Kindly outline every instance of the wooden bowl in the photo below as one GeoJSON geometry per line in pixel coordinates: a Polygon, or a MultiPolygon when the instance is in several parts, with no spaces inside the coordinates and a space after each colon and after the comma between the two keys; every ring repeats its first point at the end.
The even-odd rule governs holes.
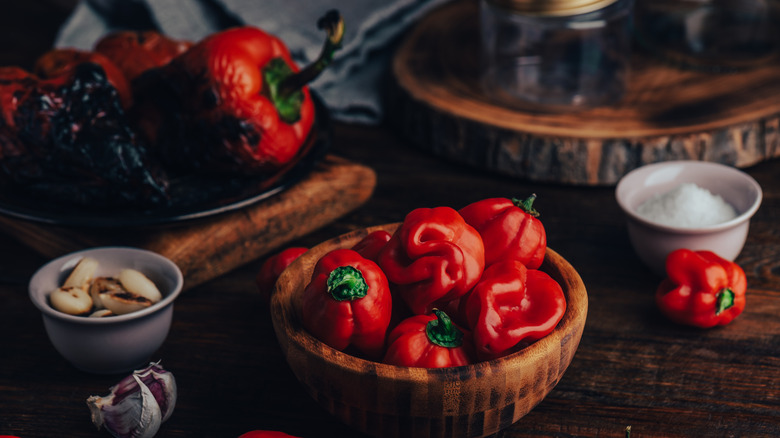
{"type": "Polygon", "coordinates": [[[355,231],[332,239],[318,245],[299,257],[280,277],[271,301],[271,311],[274,329],[289,366],[314,399],[343,422],[364,433],[385,437],[480,437],[493,434],[517,421],[542,401],[558,382],[573,358],[585,325],[588,303],[586,290],[580,276],[566,260],[548,247],[542,269],[560,283],[567,299],[567,309],[560,323],[551,334],[522,350],[505,357],[468,366],[434,369],[402,367],[373,362],[343,353],[324,344],[305,331],[300,322],[300,295],[309,281],[315,264],[325,254],[333,249],[350,247],[374,230],[385,229],[392,233],[400,224],[391,224],[355,231]]]}

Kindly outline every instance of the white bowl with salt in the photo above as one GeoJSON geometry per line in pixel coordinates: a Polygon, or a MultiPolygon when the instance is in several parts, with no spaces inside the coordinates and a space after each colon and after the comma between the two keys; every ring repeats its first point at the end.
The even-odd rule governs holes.
{"type": "Polygon", "coordinates": [[[734,260],[742,250],[748,233],[750,219],[761,205],[762,191],[760,185],[746,173],[733,167],[716,163],[696,161],[671,161],[642,166],[626,174],[619,182],[616,188],[616,200],[626,215],[629,238],[638,257],[656,274],[665,276],[665,260],[669,253],[680,248],[695,250],[711,250],[727,260],[734,260]]]}

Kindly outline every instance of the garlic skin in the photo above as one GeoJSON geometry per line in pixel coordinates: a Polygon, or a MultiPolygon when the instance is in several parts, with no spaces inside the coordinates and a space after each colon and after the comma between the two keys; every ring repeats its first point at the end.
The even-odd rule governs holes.
{"type": "Polygon", "coordinates": [[[176,383],[173,374],[163,369],[158,362],[153,362],[146,368],[134,372],[110,388],[111,393],[105,397],[92,396],[87,399],[87,404],[90,409],[93,423],[99,429],[104,426],[115,438],[151,438],[156,434],[163,422],[170,418],[176,403],[177,393],[176,383]]]}

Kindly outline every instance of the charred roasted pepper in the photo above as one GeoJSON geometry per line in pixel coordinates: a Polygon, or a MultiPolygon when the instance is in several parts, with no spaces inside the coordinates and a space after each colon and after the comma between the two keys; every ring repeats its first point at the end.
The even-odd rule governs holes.
{"type": "Polygon", "coordinates": [[[160,68],[148,70],[134,82],[138,124],[160,151],[167,165],[204,173],[239,173],[255,175],[274,175],[294,159],[304,144],[313,125],[315,109],[307,84],[315,78],[330,62],[343,37],[343,22],[338,12],[332,10],[319,21],[318,25],[326,30],[328,37],[318,60],[300,71],[291,58],[288,49],[280,39],[254,27],[239,27],[212,34],[160,68]]]}
{"type": "Polygon", "coordinates": [[[368,234],[356,244],[352,248],[364,257],[373,261],[376,261],[379,253],[387,244],[391,238],[391,234],[384,230],[377,230],[368,234]]]}
{"type": "Polygon", "coordinates": [[[428,315],[434,307],[441,307],[467,293],[477,282],[484,268],[484,248],[479,233],[472,227],[466,223],[457,211],[449,207],[438,207],[434,208],[419,208],[411,211],[378,256],[378,263],[394,288],[413,313],[419,315],[428,315]]]}
{"type": "Polygon", "coordinates": [[[705,328],[728,324],[744,310],[746,299],[747,280],[743,269],[737,264],[727,260],[710,251],[694,251],[687,249],[679,249],[668,254],[666,263],[667,278],[661,282],[656,292],[656,301],[660,311],[673,321],[682,324],[705,328]]]}
{"type": "Polygon", "coordinates": [[[467,365],[474,362],[474,353],[470,333],[454,324],[446,313],[438,309],[434,309],[430,315],[415,315],[400,322],[388,335],[388,348],[383,362],[388,364],[411,367],[438,368],[467,365]]]}
{"type": "Polygon", "coordinates": [[[264,303],[269,301],[276,283],[279,277],[286,268],[301,255],[306,252],[309,248],[301,247],[289,247],[267,258],[260,268],[256,276],[255,281],[264,303]]]}
{"type": "Polygon", "coordinates": [[[129,83],[125,75],[113,61],[99,53],[68,48],[58,48],[45,53],[37,59],[32,72],[43,79],[49,79],[71,75],[77,65],[88,62],[98,64],[105,72],[108,82],[116,88],[124,108],[129,108],[132,103],[132,95],[129,83]]]}
{"type": "Polygon", "coordinates": [[[384,350],[385,340],[391,317],[392,302],[387,279],[376,263],[363,257],[352,249],[338,249],[325,254],[315,265],[311,280],[304,290],[302,299],[301,314],[303,325],[311,334],[326,344],[340,351],[352,347],[372,359],[380,358],[384,350]]]}
{"type": "Polygon", "coordinates": [[[6,183],[15,185],[20,193],[30,194],[67,205],[143,207],[158,206],[169,200],[167,175],[152,158],[146,145],[138,139],[120,103],[116,88],[109,83],[105,71],[96,63],[77,64],[70,73],[45,81],[19,68],[0,68],[0,177],[6,183]]]}
{"type": "Polygon", "coordinates": [[[552,332],[562,318],[567,305],[561,286],[547,274],[538,270],[527,269],[522,263],[516,260],[506,260],[497,262],[486,268],[480,280],[471,292],[461,300],[461,308],[473,333],[476,352],[480,359],[488,360],[506,355],[518,348],[540,339],[552,332]]]}
{"type": "Polygon", "coordinates": [[[111,60],[124,75],[127,80],[131,82],[147,70],[165,65],[175,57],[183,53],[192,46],[192,42],[172,39],[156,31],[149,30],[141,31],[126,30],[111,33],[103,37],[95,44],[94,51],[111,60]]]}
{"type": "Polygon", "coordinates": [[[538,218],[539,214],[533,207],[533,203],[536,198],[535,193],[525,200],[501,198],[491,198],[478,201],[464,207],[459,211],[467,223],[479,231],[485,245],[485,261],[486,267],[500,260],[513,259],[521,262],[530,269],[538,269],[543,261],[547,243],[545,229],[542,223],[538,218]]]}

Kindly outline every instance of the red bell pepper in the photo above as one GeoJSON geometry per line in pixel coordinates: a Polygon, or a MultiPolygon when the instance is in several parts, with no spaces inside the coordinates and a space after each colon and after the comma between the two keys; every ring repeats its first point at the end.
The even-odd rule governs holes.
{"type": "Polygon", "coordinates": [[[459,210],[465,221],[479,231],[485,246],[485,264],[488,266],[500,260],[513,259],[520,261],[530,269],[538,269],[543,261],[547,244],[545,227],[538,218],[539,214],[533,207],[533,203],[536,198],[535,193],[525,200],[500,198],[490,198],[478,201],[468,205],[459,210]]]}
{"type": "Polygon", "coordinates": [[[454,324],[446,313],[438,309],[434,309],[431,315],[415,315],[404,320],[393,329],[388,336],[388,349],[383,361],[387,364],[410,367],[437,368],[468,365],[474,362],[474,352],[470,333],[454,324]]]}
{"type": "Polygon", "coordinates": [[[668,276],[658,287],[655,295],[657,304],[662,313],[677,323],[705,328],[728,324],[745,309],[747,283],[746,276],[742,268],[735,263],[727,260],[710,251],[694,251],[687,249],[678,249],[668,255],[666,261],[666,269],[668,276]]]}
{"type": "Polygon", "coordinates": [[[317,23],[327,31],[327,39],[319,59],[300,72],[292,60],[288,49],[280,39],[254,27],[237,27],[210,35],[160,68],[148,70],[134,83],[138,122],[147,136],[159,149],[166,164],[201,173],[236,173],[268,176],[276,173],[292,162],[302,148],[313,125],[315,109],[307,83],[317,77],[330,62],[343,37],[343,22],[338,12],[332,10],[317,23]]]}
{"type": "Polygon", "coordinates": [[[301,247],[289,247],[269,257],[261,266],[256,276],[255,281],[264,303],[268,302],[279,277],[286,268],[301,255],[306,252],[309,248],[301,247]]]}
{"type": "Polygon", "coordinates": [[[479,233],[472,227],[466,223],[457,211],[449,207],[419,208],[408,213],[401,225],[378,256],[378,263],[397,292],[415,315],[428,315],[434,307],[441,307],[465,294],[476,284],[484,268],[484,248],[479,233]]]}
{"type": "Polygon", "coordinates": [[[503,356],[512,352],[517,348],[527,345],[542,338],[553,331],[564,315],[567,305],[561,286],[547,274],[538,270],[527,269],[522,263],[516,260],[504,260],[487,267],[480,281],[468,295],[461,300],[461,309],[474,335],[474,342],[478,357],[487,360],[503,356]]]}
{"type": "Polygon", "coordinates": [[[384,350],[385,340],[391,317],[392,300],[387,279],[376,263],[361,256],[357,252],[350,249],[337,249],[326,254],[316,263],[310,282],[304,290],[302,301],[302,321],[305,329],[321,341],[342,352],[351,346],[373,359],[381,357],[384,350]]]}
{"type": "Polygon", "coordinates": [[[386,245],[392,235],[388,232],[384,230],[376,230],[369,234],[351,248],[358,252],[365,258],[376,261],[379,253],[386,245]]]}
{"type": "Polygon", "coordinates": [[[175,57],[183,53],[194,44],[189,41],[172,39],[156,31],[150,30],[141,31],[125,30],[110,33],[98,40],[94,47],[94,52],[105,56],[116,64],[130,82],[148,70],[165,65],[175,57]]]}
{"type": "Polygon", "coordinates": [[[45,53],[37,59],[33,68],[33,73],[43,79],[50,79],[72,75],[76,66],[83,63],[91,63],[99,65],[105,73],[108,81],[117,91],[123,108],[128,109],[132,104],[132,94],[128,79],[116,64],[110,59],[99,53],[66,48],[58,48],[45,53]]]}

